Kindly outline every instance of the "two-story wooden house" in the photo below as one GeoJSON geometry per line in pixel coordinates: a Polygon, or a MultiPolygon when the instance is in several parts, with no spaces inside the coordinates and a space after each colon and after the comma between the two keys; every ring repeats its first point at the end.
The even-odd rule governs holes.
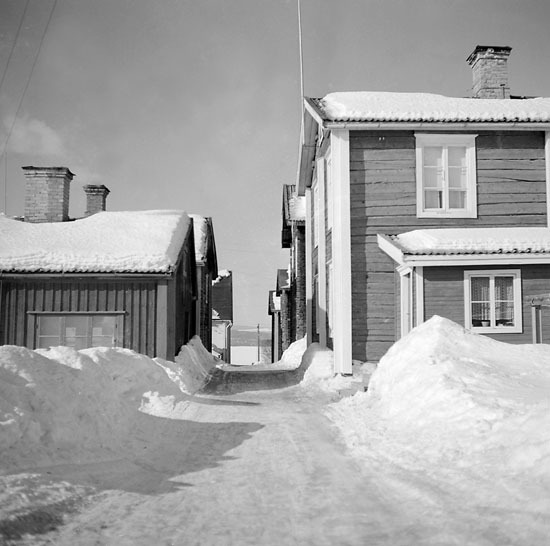
{"type": "Polygon", "coordinates": [[[530,296],[550,291],[550,236],[549,223],[550,153],[550,99],[511,97],[508,82],[507,61],[511,48],[478,46],[467,60],[473,71],[473,98],[455,98],[419,93],[332,93],[321,99],[306,99],[297,191],[307,199],[306,245],[308,317],[308,340],[317,340],[334,348],[336,373],[351,373],[352,359],[377,361],[395,340],[434,314],[445,316],[474,331],[512,343],[531,342],[530,296]]]}

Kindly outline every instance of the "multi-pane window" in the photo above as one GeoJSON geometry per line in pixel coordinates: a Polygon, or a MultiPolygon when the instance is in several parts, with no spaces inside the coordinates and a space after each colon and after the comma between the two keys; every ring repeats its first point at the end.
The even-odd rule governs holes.
{"type": "Polygon", "coordinates": [[[482,332],[522,332],[521,295],[521,278],[519,270],[506,270],[504,271],[471,271],[465,272],[465,302],[466,326],[476,331],[482,332]]]}
{"type": "Polygon", "coordinates": [[[120,345],[118,338],[122,328],[122,314],[82,314],[78,313],[68,314],[38,314],[36,320],[36,348],[44,348],[61,345],[75,348],[77,350],[90,347],[112,347],[120,345]]]}
{"type": "Polygon", "coordinates": [[[417,216],[422,217],[476,217],[476,178],[475,135],[452,135],[416,134],[417,216]]]}

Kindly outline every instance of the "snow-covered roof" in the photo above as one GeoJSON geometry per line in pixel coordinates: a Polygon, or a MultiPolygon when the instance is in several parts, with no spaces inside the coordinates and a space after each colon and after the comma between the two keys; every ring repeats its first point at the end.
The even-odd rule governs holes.
{"type": "Polygon", "coordinates": [[[194,214],[190,214],[189,217],[193,220],[194,234],[195,255],[197,261],[202,261],[206,260],[208,249],[208,230],[209,230],[207,218],[194,214]]]}
{"type": "Polygon", "coordinates": [[[180,210],[152,210],[150,211],[102,212],[71,222],[43,223],[30,223],[17,221],[0,214],[0,272],[113,272],[154,273],[169,272],[176,263],[190,225],[190,220],[186,213],[180,210]]]}
{"type": "Polygon", "coordinates": [[[424,229],[416,230],[391,237],[391,239],[405,254],[420,255],[490,254],[543,254],[550,253],[550,228],[542,227],[515,227],[513,228],[458,228],[424,229]]]}
{"type": "Polygon", "coordinates": [[[334,92],[321,99],[307,99],[325,121],[342,122],[508,122],[550,122],[550,98],[516,99],[481,99],[448,97],[436,94],[418,93],[373,92],[334,92]]]}

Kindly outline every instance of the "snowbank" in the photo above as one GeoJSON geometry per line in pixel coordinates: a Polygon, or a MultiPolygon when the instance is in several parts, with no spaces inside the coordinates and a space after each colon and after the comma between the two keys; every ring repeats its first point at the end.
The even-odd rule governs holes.
{"type": "Polygon", "coordinates": [[[302,358],[308,345],[305,337],[292,343],[283,353],[280,360],[274,363],[258,363],[251,365],[234,365],[224,363],[218,366],[225,371],[235,371],[244,372],[249,371],[253,372],[266,371],[292,371],[298,369],[302,362],[302,358]]]}
{"type": "Polygon", "coordinates": [[[184,393],[193,394],[203,388],[210,378],[213,370],[219,362],[211,353],[206,350],[198,336],[194,336],[188,343],[181,348],[180,353],[176,356],[175,363],[157,358],[155,361],[164,368],[169,377],[176,383],[184,393]]]}
{"type": "Polygon", "coordinates": [[[317,343],[312,343],[305,352],[302,358],[301,366],[304,371],[304,376],[300,384],[303,389],[315,390],[319,389],[326,392],[338,392],[355,387],[363,381],[363,370],[367,364],[357,361],[353,361],[352,366],[353,371],[351,376],[343,376],[339,374],[335,375],[334,370],[334,358],[332,349],[322,347],[317,343]]]}
{"type": "Polygon", "coordinates": [[[117,457],[131,447],[137,427],[141,427],[139,437],[155,437],[154,421],[144,423],[139,415],[144,413],[170,418],[180,404],[188,404],[189,397],[184,394],[194,392],[204,384],[215,361],[202,345],[198,338],[193,338],[189,344],[183,347],[175,363],[152,359],[127,349],[115,348],[95,348],[78,351],[65,347],[34,350],[13,346],[0,346],[0,470],[4,471],[66,462],[77,463],[117,457]]]}
{"type": "Polygon", "coordinates": [[[508,345],[467,331],[449,320],[436,316],[418,327],[394,345],[381,360],[371,379],[367,393],[358,393],[331,406],[330,416],[339,427],[346,442],[355,454],[372,464],[376,459],[394,463],[402,467],[446,476],[460,468],[461,472],[474,474],[492,490],[494,482],[500,482],[509,493],[514,487],[529,493],[528,498],[537,499],[550,509],[550,364],[550,345],[508,345]]]}

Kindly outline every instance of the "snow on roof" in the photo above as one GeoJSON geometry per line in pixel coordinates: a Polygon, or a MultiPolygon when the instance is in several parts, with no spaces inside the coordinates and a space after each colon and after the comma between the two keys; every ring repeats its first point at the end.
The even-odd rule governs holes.
{"type": "Polygon", "coordinates": [[[202,262],[206,260],[208,248],[208,219],[202,216],[194,214],[189,214],[190,218],[193,220],[194,232],[194,240],[196,260],[202,262]]]}
{"type": "Polygon", "coordinates": [[[102,212],[71,222],[45,223],[30,223],[17,221],[0,214],[0,271],[9,272],[168,272],[176,263],[191,221],[186,213],[179,210],[152,210],[148,211],[102,212]]]}
{"type": "Polygon", "coordinates": [[[514,228],[458,228],[424,229],[417,230],[390,237],[406,254],[424,255],[449,254],[493,254],[512,253],[516,254],[527,253],[550,253],[550,228],[540,227],[518,227],[514,228]]]}
{"type": "Polygon", "coordinates": [[[377,122],[543,122],[550,122],[550,98],[516,99],[488,99],[458,98],[426,93],[366,92],[337,92],[326,95],[323,99],[311,99],[311,103],[319,109],[323,118],[330,121],[377,122]]]}
{"type": "Polygon", "coordinates": [[[218,284],[220,282],[225,278],[227,278],[232,276],[232,272],[226,269],[223,269],[218,271],[218,276],[212,281],[212,285],[218,284]]]}

